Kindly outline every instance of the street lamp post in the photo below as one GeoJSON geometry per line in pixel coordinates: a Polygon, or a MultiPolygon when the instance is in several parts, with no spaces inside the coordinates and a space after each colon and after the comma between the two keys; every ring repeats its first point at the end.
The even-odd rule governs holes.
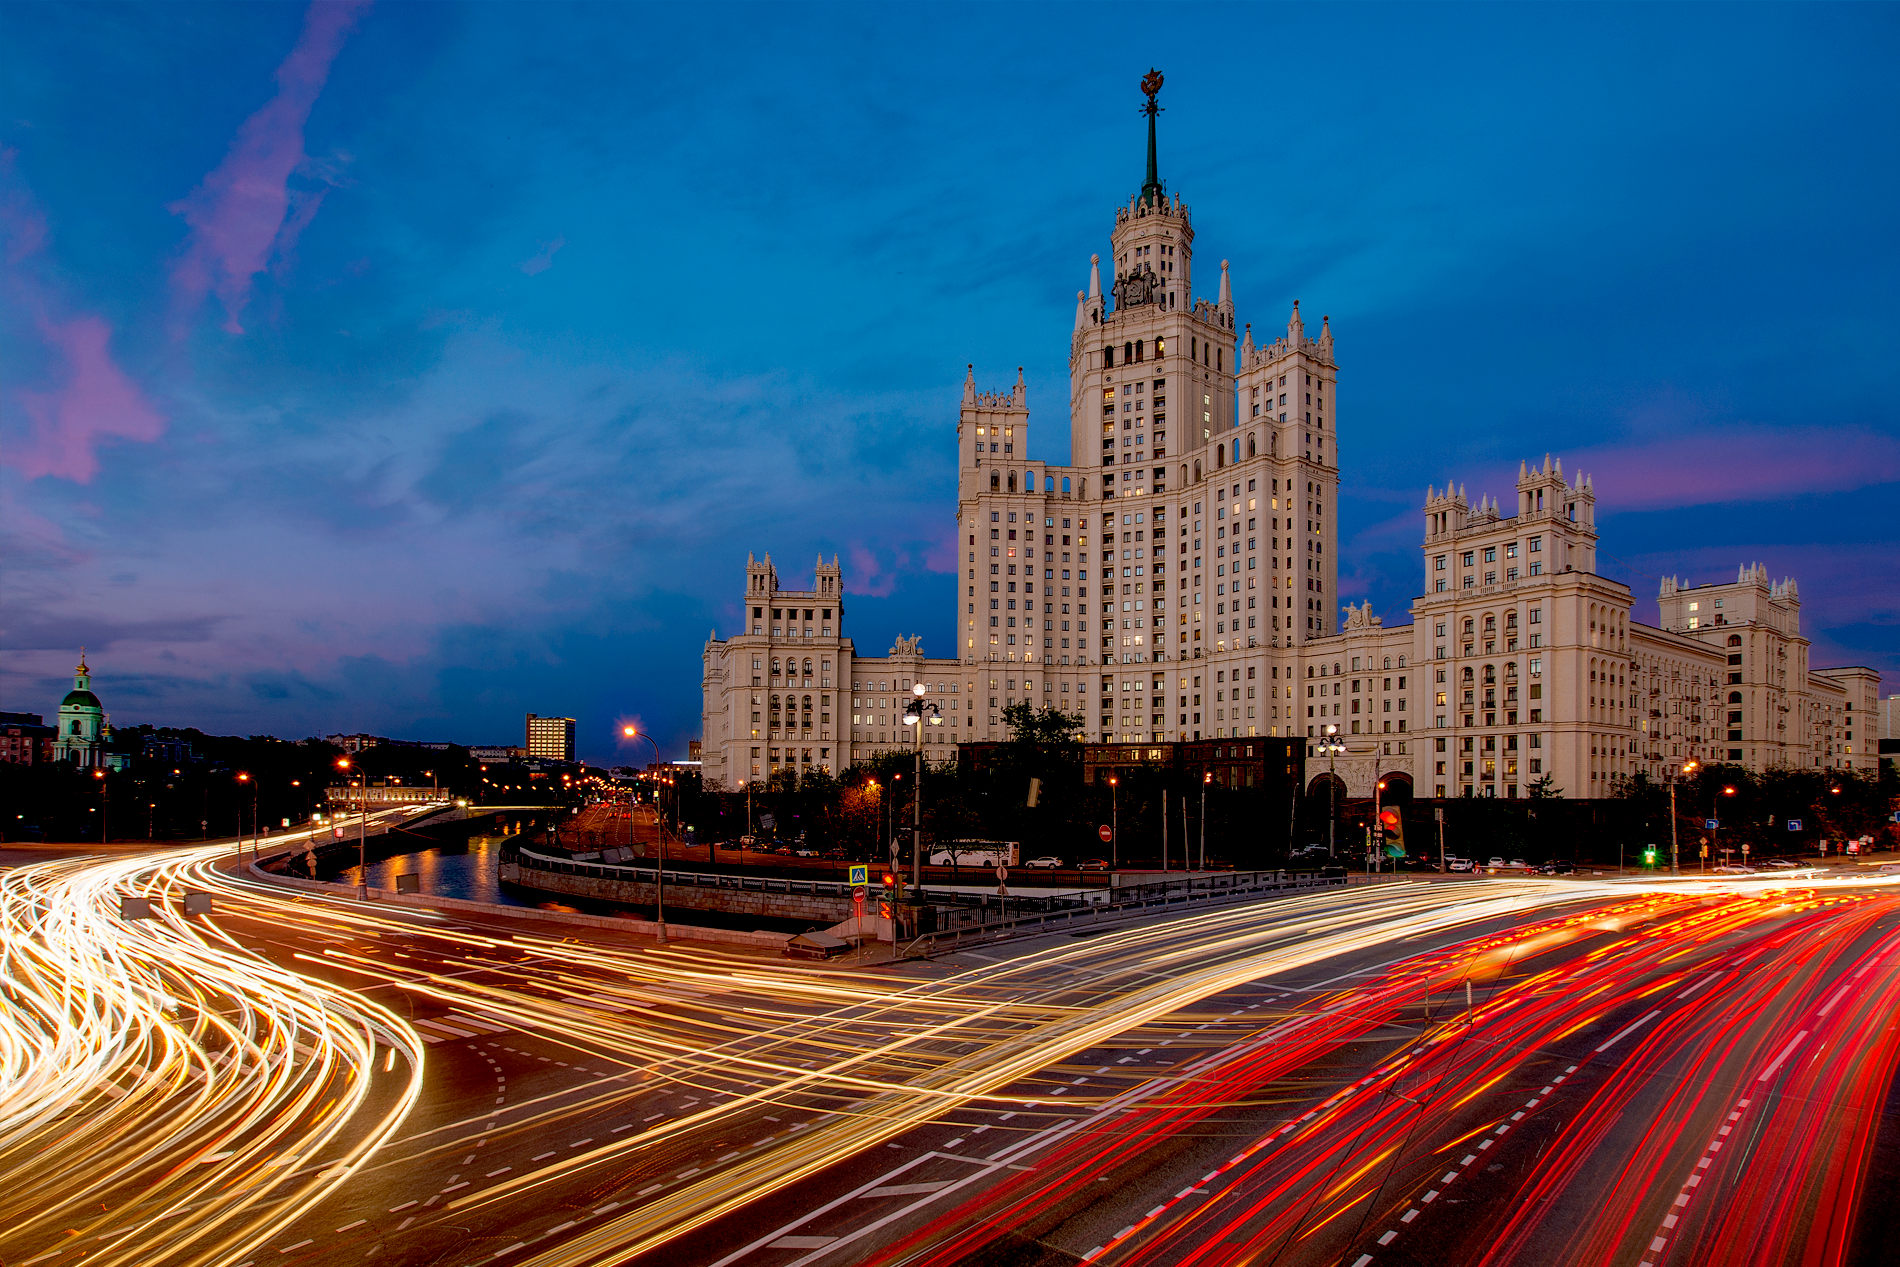
{"type": "Polygon", "coordinates": [[[1109,782],[1111,789],[1111,875],[1118,870],[1118,778],[1111,775],[1109,782]]]}
{"type": "MultiPolygon", "coordinates": [[[[665,827],[659,822],[658,808],[656,803],[656,824],[659,849],[658,865],[656,869],[656,918],[657,930],[656,937],[659,943],[666,944],[668,940],[664,915],[664,874],[666,862],[665,841],[665,827]]],[[[656,766],[662,762],[655,740],[632,725],[623,726],[623,736],[630,739],[637,738],[645,740],[653,750],[656,766]]],[[[656,774],[655,789],[657,798],[658,778],[656,774]]]]}
{"type": "Polygon", "coordinates": [[[1677,770],[1672,770],[1669,785],[1670,807],[1671,849],[1671,876],[1679,875],[1679,851],[1676,803],[1676,784],[1678,775],[1686,776],[1698,767],[1698,762],[1692,757],[1677,770]]]}
{"type": "Polygon", "coordinates": [[[1330,723],[1326,728],[1325,738],[1320,746],[1328,757],[1329,816],[1328,833],[1329,862],[1335,859],[1335,840],[1337,801],[1337,782],[1335,770],[1335,756],[1345,750],[1337,736],[1338,726],[1330,723]]]}
{"type": "Polygon", "coordinates": [[[108,839],[107,820],[109,805],[109,794],[106,771],[102,769],[95,769],[93,773],[95,778],[99,783],[102,798],[100,811],[101,815],[101,846],[105,845],[108,839]]]}
{"type": "Polygon", "coordinates": [[[912,698],[903,717],[903,724],[914,727],[915,783],[913,794],[913,888],[921,894],[921,818],[922,760],[924,725],[942,725],[941,709],[938,704],[924,699],[927,689],[923,682],[915,682],[912,688],[912,698]]]}
{"type": "MultiPolygon", "coordinates": [[[[358,898],[363,901],[367,900],[366,838],[367,824],[367,777],[365,773],[359,782],[353,779],[352,784],[361,788],[361,799],[359,803],[359,873],[358,898]]],[[[350,777],[348,773],[351,763],[349,757],[342,757],[336,763],[337,767],[346,772],[346,778],[350,777]]]]}
{"type": "Polygon", "coordinates": [[[1199,832],[1200,869],[1205,871],[1206,867],[1205,854],[1205,846],[1206,796],[1213,777],[1211,771],[1206,771],[1204,775],[1201,790],[1201,798],[1199,832]]]}
{"type": "MultiPolygon", "coordinates": [[[[253,791],[253,829],[252,833],[254,858],[258,855],[257,833],[258,817],[258,807],[257,782],[246,772],[240,772],[237,776],[239,783],[249,783],[253,791]]],[[[241,865],[243,839],[241,832],[238,843],[238,860],[241,865]]]]}

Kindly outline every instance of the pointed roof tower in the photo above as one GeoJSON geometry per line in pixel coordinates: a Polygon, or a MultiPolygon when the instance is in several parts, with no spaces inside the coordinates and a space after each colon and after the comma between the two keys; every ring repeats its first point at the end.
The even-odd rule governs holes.
{"type": "Polygon", "coordinates": [[[1151,207],[1161,206],[1164,201],[1163,185],[1158,176],[1158,166],[1156,132],[1156,117],[1161,110],[1156,99],[1163,84],[1163,75],[1153,67],[1141,81],[1141,89],[1148,99],[1141,111],[1148,117],[1148,136],[1146,177],[1139,200],[1151,207]]]}

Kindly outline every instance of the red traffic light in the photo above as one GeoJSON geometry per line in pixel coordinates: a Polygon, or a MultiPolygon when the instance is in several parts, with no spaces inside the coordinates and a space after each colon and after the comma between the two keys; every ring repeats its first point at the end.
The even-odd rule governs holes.
{"type": "Polygon", "coordinates": [[[1379,818],[1382,828],[1389,831],[1398,831],[1400,824],[1400,816],[1396,810],[1387,809],[1380,812],[1379,818]]]}

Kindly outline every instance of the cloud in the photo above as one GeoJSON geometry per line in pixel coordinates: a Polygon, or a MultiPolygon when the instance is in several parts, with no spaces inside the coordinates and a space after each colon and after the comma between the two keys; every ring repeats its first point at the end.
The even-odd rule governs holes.
{"type": "Polygon", "coordinates": [[[51,475],[87,484],[98,471],[97,443],[112,438],[150,442],[163,435],[166,423],[114,361],[108,348],[113,328],[98,316],[84,315],[61,323],[42,316],[37,324],[48,345],[62,354],[69,373],[64,386],[50,392],[18,391],[16,395],[32,424],[30,439],[24,448],[9,445],[4,461],[30,479],[51,475]]]}
{"type": "Polygon", "coordinates": [[[1861,428],[1783,427],[1732,425],[1713,432],[1670,435],[1645,444],[1618,444],[1590,449],[1565,457],[1567,477],[1584,470],[1599,490],[1599,509],[1610,502],[1616,510],[1645,510],[1672,507],[1785,500],[1794,496],[1900,482],[1900,440],[1861,428]]]}
{"type": "Polygon", "coordinates": [[[515,266],[526,275],[534,276],[550,268],[554,254],[564,247],[566,238],[562,234],[551,241],[542,244],[541,250],[535,255],[515,266]]]}
{"type": "Polygon", "coordinates": [[[308,163],[303,145],[305,123],[342,44],[367,6],[365,0],[320,0],[309,7],[298,43],[277,70],[278,94],[242,123],[224,160],[187,196],[169,207],[193,229],[188,248],[173,272],[173,287],[181,303],[192,308],[214,289],[226,311],[225,331],[242,334],[240,316],[248,300],[253,278],[265,270],[273,253],[288,251],[313,215],[325,191],[292,191],[289,178],[308,163]]]}

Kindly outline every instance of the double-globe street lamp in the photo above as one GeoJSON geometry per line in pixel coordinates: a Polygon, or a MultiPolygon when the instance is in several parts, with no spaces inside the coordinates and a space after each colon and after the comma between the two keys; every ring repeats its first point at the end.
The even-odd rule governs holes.
{"type": "Polygon", "coordinates": [[[904,725],[914,727],[915,783],[913,794],[913,888],[921,891],[921,807],[923,738],[925,725],[941,725],[943,720],[940,707],[936,702],[923,699],[928,689],[924,683],[918,682],[912,686],[912,698],[908,703],[902,720],[904,725]]]}
{"type": "MultiPolygon", "coordinates": [[[[666,863],[665,842],[665,829],[659,819],[656,790],[655,816],[659,851],[659,858],[656,870],[656,907],[657,941],[662,944],[668,943],[664,914],[664,871],[666,863]]],[[[621,733],[625,739],[641,739],[647,742],[653,751],[656,767],[663,762],[656,744],[652,738],[631,725],[624,725],[621,733]]],[[[654,784],[657,790],[659,776],[656,771],[654,784]]]]}
{"type": "Polygon", "coordinates": [[[1335,858],[1335,836],[1338,782],[1335,771],[1335,758],[1346,751],[1346,747],[1339,737],[1337,724],[1328,724],[1325,729],[1325,736],[1317,748],[1328,756],[1329,817],[1328,830],[1328,842],[1329,862],[1335,858]]]}

